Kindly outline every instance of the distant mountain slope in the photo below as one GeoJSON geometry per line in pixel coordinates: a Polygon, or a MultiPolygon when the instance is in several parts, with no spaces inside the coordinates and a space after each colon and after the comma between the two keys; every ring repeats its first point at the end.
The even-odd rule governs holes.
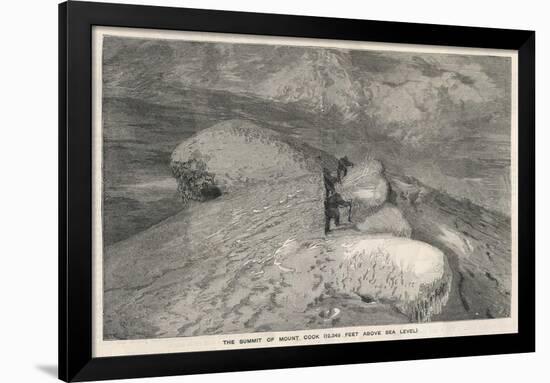
{"type": "Polygon", "coordinates": [[[359,119],[364,111],[363,107],[368,100],[361,83],[348,72],[351,65],[349,56],[341,52],[326,50],[305,52],[296,62],[291,63],[280,71],[275,73],[259,84],[257,92],[260,96],[281,102],[289,103],[300,102],[304,104],[309,108],[321,114],[327,114],[331,111],[338,114],[344,122],[359,119]]]}
{"type": "Polygon", "coordinates": [[[326,49],[305,51],[301,48],[284,46],[254,46],[237,44],[215,45],[200,43],[187,43],[178,47],[178,42],[159,41],[151,42],[137,40],[127,41],[107,38],[105,42],[107,47],[113,47],[115,54],[105,58],[105,77],[111,91],[116,91],[118,96],[127,96],[131,93],[147,93],[158,84],[172,84],[179,89],[208,89],[216,91],[225,91],[238,95],[259,97],[265,100],[287,103],[301,103],[317,113],[326,114],[334,112],[345,122],[356,118],[364,111],[360,106],[364,103],[366,93],[352,72],[352,59],[347,51],[326,49]]]}

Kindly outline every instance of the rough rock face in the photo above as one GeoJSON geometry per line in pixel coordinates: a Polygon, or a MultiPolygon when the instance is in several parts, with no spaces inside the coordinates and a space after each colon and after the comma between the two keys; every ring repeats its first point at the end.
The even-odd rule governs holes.
{"type": "Polygon", "coordinates": [[[221,191],[216,185],[215,179],[214,175],[207,171],[206,163],[201,159],[192,158],[185,162],[171,162],[171,168],[172,172],[177,182],[177,188],[181,198],[186,205],[190,200],[203,201],[216,198],[221,195],[221,191]]]}

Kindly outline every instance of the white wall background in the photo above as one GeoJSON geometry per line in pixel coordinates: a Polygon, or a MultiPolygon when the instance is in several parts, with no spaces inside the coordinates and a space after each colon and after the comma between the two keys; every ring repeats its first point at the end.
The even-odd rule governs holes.
{"type": "MultiPolygon", "coordinates": [[[[46,382],[55,380],[57,352],[57,0],[2,1],[0,28],[0,106],[0,176],[2,180],[0,191],[0,273],[0,382],[46,382]]],[[[195,0],[135,1],[126,2],[201,8],[401,21],[528,29],[537,30],[537,181],[537,350],[536,354],[468,358],[329,367],[150,379],[139,380],[145,382],[177,382],[208,383],[224,379],[226,383],[273,382],[279,381],[296,382],[304,381],[327,382],[350,380],[382,382],[499,382],[544,381],[550,354],[548,322],[550,286],[548,252],[550,248],[545,242],[546,218],[550,213],[546,190],[550,184],[545,175],[550,164],[548,113],[550,23],[544,1],[464,0],[457,1],[423,0],[364,1],[350,0],[318,1],[308,0],[281,0],[266,2],[247,0],[195,0]]]]}

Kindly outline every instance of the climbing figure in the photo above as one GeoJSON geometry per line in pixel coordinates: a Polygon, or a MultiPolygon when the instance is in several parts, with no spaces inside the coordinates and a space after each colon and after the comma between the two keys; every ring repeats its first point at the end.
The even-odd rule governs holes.
{"type": "Polygon", "coordinates": [[[352,167],[355,165],[347,158],[349,157],[345,156],[338,159],[337,176],[337,180],[340,184],[341,183],[343,176],[344,178],[347,174],[347,169],[348,167],[352,167]]]}
{"type": "Polygon", "coordinates": [[[336,226],[340,226],[340,216],[339,207],[349,207],[348,217],[348,221],[351,222],[351,209],[352,205],[350,201],[347,201],[342,198],[340,194],[335,192],[330,194],[325,201],[325,235],[330,231],[330,222],[332,218],[336,226]]]}
{"type": "Polygon", "coordinates": [[[327,168],[323,168],[324,186],[325,184],[326,199],[328,199],[329,195],[334,194],[336,193],[335,186],[336,181],[337,183],[337,178],[333,177],[331,173],[327,168]]]}

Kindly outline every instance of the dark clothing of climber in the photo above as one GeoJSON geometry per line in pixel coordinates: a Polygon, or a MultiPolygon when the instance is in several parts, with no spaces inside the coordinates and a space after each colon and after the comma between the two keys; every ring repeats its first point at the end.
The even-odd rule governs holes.
{"type": "Polygon", "coordinates": [[[336,193],[335,186],[336,181],[337,183],[337,179],[333,177],[328,169],[324,168],[323,171],[324,182],[326,194],[326,198],[336,193]]]}
{"type": "Polygon", "coordinates": [[[341,182],[342,178],[346,176],[347,174],[347,167],[352,167],[355,165],[346,157],[348,156],[341,157],[343,158],[338,159],[337,174],[337,178],[338,182],[341,182]]]}
{"type": "Polygon", "coordinates": [[[330,231],[330,222],[332,218],[336,226],[340,226],[340,216],[339,207],[349,207],[348,221],[351,222],[351,202],[344,200],[339,193],[334,193],[325,200],[325,234],[330,231]]]}

